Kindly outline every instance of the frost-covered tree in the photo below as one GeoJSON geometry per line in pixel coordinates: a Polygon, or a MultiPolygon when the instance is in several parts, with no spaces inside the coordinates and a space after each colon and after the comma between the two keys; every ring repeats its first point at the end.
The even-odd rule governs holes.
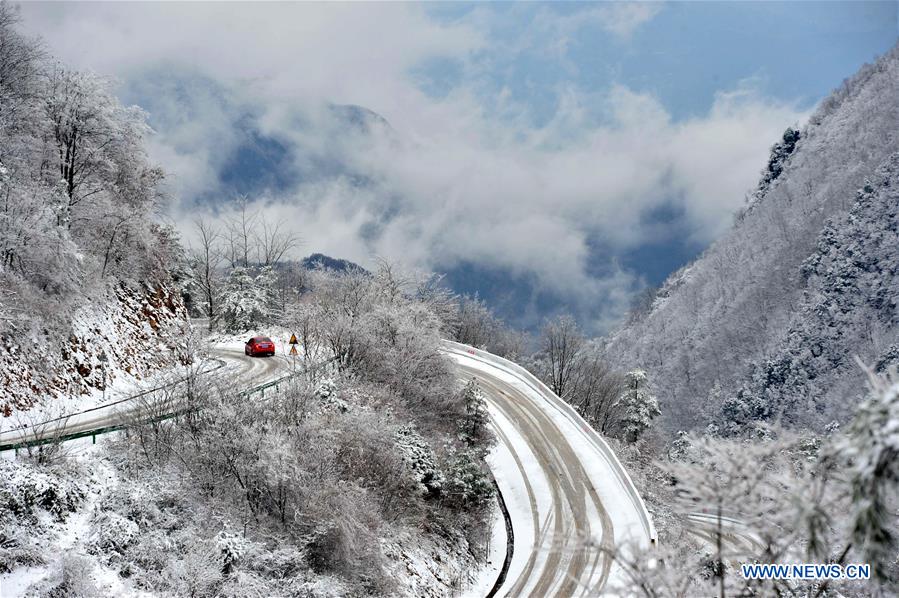
{"type": "Polygon", "coordinates": [[[460,427],[460,436],[467,446],[485,446],[489,437],[489,415],[486,401],[476,379],[472,378],[463,388],[461,393],[465,411],[460,427]]]}
{"type": "Polygon", "coordinates": [[[397,430],[395,437],[395,443],[415,482],[419,486],[419,491],[422,496],[432,498],[440,495],[445,481],[443,475],[437,466],[433,452],[427,442],[415,428],[414,426],[406,425],[397,430]]]}
{"type": "Polygon", "coordinates": [[[271,268],[262,268],[255,276],[248,268],[236,267],[231,270],[222,295],[219,317],[226,329],[235,332],[251,330],[270,321],[273,315],[273,289],[275,278],[271,268]]]}
{"type": "Polygon", "coordinates": [[[195,302],[200,308],[202,314],[209,318],[210,326],[218,319],[218,313],[223,283],[221,267],[222,260],[221,233],[213,224],[202,219],[198,219],[194,224],[197,240],[197,247],[191,247],[189,254],[190,274],[190,287],[197,295],[195,302]]]}
{"type": "Polygon", "coordinates": [[[628,372],[625,377],[624,388],[619,398],[618,402],[621,412],[621,425],[623,434],[626,439],[632,442],[636,441],[643,433],[651,427],[653,419],[661,414],[656,397],[651,394],[648,379],[645,371],[637,369],[628,372]]]}
{"type": "Polygon", "coordinates": [[[868,375],[872,394],[860,407],[845,436],[838,441],[833,452],[835,458],[847,462],[851,501],[850,517],[851,523],[851,542],[881,576],[895,562],[897,545],[896,510],[899,506],[899,423],[899,381],[895,376],[879,377],[872,374],[868,375]]]}
{"type": "Polygon", "coordinates": [[[622,405],[619,399],[622,390],[623,378],[620,372],[613,369],[600,349],[592,342],[579,352],[573,368],[571,391],[568,400],[593,427],[602,434],[608,434],[617,426],[622,415],[622,405]]]}
{"type": "Polygon", "coordinates": [[[899,435],[895,432],[899,414],[899,384],[894,374],[869,374],[869,397],[863,402],[844,434],[833,428],[825,437],[770,427],[752,439],[697,437],[680,433],[663,468],[668,473],[674,494],[668,503],[681,518],[670,532],[671,541],[652,553],[634,556],[618,555],[632,581],[629,591],[636,595],[749,595],[824,596],[836,591],[845,596],[896,595],[899,570],[895,559],[899,529],[895,515],[899,502],[899,435]],[[873,580],[854,582],[779,580],[746,580],[731,565],[750,562],[767,563],[870,563],[873,580]],[[661,557],[665,567],[647,566],[661,557]]]}
{"type": "Polygon", "coordinates": [[[5,389],[0,401],[0,410],[29,405],[40,392],[76,392],[102,383],[89,366],[100,350],[116,354],[113,361],[143,374],[150,365],[160,366],[174,355],[135,346],[143,342],[153,346],[173,345],[183,308],[174,287],[180,275],[178,239],[171,228],[156,221],[167,198],[161,187],[163,172],[150,162],[144,145],[150,132],[144,111],[120,104],[108,79],[64,67],[45,54],[40,43],[22,34],[18,27],[18,10],[9,2],[0,2],[0,285],[4,290],[0,311],[18,316],[0,320],[0,367],[5,389]],[[128,342],[99,338],[92,327],[90,340],[81,338],[88,328],[78,329],[77,318],[110,320],[107,328],[128,342]],[[20,338],[28,338],[35,350],[14,356],[20,338]],[[140,331],[152,328],[151,338],[140,331]],[[135,316],[124,316],[134,306],[135,316]]]}

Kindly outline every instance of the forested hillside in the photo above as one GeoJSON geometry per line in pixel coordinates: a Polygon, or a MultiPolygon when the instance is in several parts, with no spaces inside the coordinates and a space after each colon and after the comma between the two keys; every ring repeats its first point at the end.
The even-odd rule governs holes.
{"type": "Polygon", "coordinates": [[[107,384],[107,372],[127,371],[136,376],[177,356],[172,339],[186,321],[179,293],[173,290],[170,269],[181,251],[172,231],[153,218],[166,200],[160,188],[163,172],[148,162],[143,141],[150,131],[140,108],[122,106],[111,92],[111,82],[96,75],[71,70],[47,56],[38,40],[26,38],[17,31],[15,8],[0,2],[0,383],[4,388],[0,408],[8,414],[14,407],[27,407],[35,395],[53,391],[76,393],[107,384]],[[105,361],[103,376],[98,371],[98,360],[105,361]]]}
{"type": "Polygon", "coordinates": [[[787,423],[821,429],[833,420],[842,421],[857,405],[850,398],[861,392],[864,373],[854,359],[882,369],[897,361],[897,305],[899,246],[897,242],[899,117],[899,47],[894,50],[861,70],[824,101],[801,131],[789,129],[774,147],[759,184],[730,231],[694,262],[669,277],[646,312],[638,314],[607,342],[606,353],[618,366],[646,368],[655,385],[668,431],[695,429],[712,424],[725,433],[742,433],[758,422],[782,419],[787,423]]]}

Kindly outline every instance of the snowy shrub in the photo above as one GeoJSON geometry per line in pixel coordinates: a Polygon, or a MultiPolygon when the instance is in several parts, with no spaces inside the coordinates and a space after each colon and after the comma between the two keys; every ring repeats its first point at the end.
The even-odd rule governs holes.
{"type": "Polygon", "coordinates": [[[365,490],[348,483],[342,483],[332,491],[321,492],[313,508],[329,510],[330,516],[327,520],[319,514],[319,522],[313,530],[307,545],[309,565],[317,573],[337,573],[367,589],[367,593],[377,593],[385,581],[381,550],[378,542],[377,531],[382,520],[372,510],[371,499],[365,490]]]}
{"type": "Polygon", "coordinates": [[[681,430],[677,432],[675,440],[670,445],[668,451],[668,459],[676,461],[695,461],[694,449],[692,440],[686,431],[681,430]]]}
{"type": "Polygon", "coordinates": [[[27,589],[24,598],[91,598],[105,594],[92,578],[93,564],[89,559],[71,554],[65,554],[52,568],[47,576],[27,589]]]}
{"type": "Polygon", "coordinates": [[[112,552],[121,553],[138,535],[140,531],[136,523],[114,512],[104,512],[95,518],[92,525],[92,531],[88,541],[88,550],[95,554],[102,554],[112,552]]]}
{"type": "Polygon", "coordinates": [[[271,596],[277,596],[288,595],[280,590],[281,584],[265,578],[251,571],[236,570],[225,579],[216,594],[216,598],[267,598],[271,596]]]}
{"type": "Polygon", "coordinates": [[[350,408],[349,404],[337,395],[337,384],[333,378],[327,377],[320,380],[316,388],[316,394],[319,398],[323,410],[331,412],[342,413],[348,412],[350,408]]]}
{"type": "Polygon", "coordinates": [[[0,522],[0,573],[8,573],[21,566],[29,566],[43,564],[45,560],[43,539],[36,536],[35,531],[19,525],[11,518],[0,522]]]}
{"type": "Polygon", "coordinates": [[[319,381],[316,390],[318,397],[322,399],[326,399],[332,396],[337,389],[337,385],[333,378],[327,377],[319,381]]]}
{"type": "Polygon", "coordinates": [[[235,564],[247,548],[247,540],[242,536],[226,530],[221,530],[215,539],[216,544],[221,554],[222,566],[222,572],[226,575],[230,574],[235,564]]]}
{"type": "Polygon", "coordinates": [[[470,451],[461,451],[453,456],[447,474],[445,495],[467,507],[482,507],[492,499],[494,492],[494,487],[490,474],[486,471],[481,458],[470,451]]]}
{"type": "Polygon", "coordinates": [[[440,495],[444,481],[443,477],[436,464],[433,452],[425,440],[413,426],[407,424],[395,432],[395,443],[412,475],[419,487],[419,493],[425,497],[434,497],[440,495]]]}
{"type": "Polygon", "coordinates": [[[244,559],[244,567],[257,573],[264,578],[277,579],[294,577],[307,569],[306,558],[306,552],[297,547],[290,545],[275,548],[267,547],[263,545],[249,544],[244,559]]]}
{"type": "Polygon", "coordinates": [[[34,517],[38,509],[48,512],[58,521],[64,521],[68,514],[74,512],[85,497],[85,491],[74,475],[57,468],[46,468],[32,465],[24,461],[11,461],[0,460],[0,515],[20,517],[34,517]]]}
{"type": "Polygon", "coordinates": [[[184,551],[175,558],[170,558],[166,566],[161,573],[161,578],[167,593],[183,596],[191,596],[197,598],[213,598],[217,595],[223,581],[222,564],[220,555],[215,547],[203,542],[195,542],[190,545],[184,547],[184,551]]]}
{"type": "Polygon", "coordinates": [[[344,580],[334,576],[318,574],[291,578],[284,583],[285,595],[307,598],[341,598],[355,594],[344,580]]]}

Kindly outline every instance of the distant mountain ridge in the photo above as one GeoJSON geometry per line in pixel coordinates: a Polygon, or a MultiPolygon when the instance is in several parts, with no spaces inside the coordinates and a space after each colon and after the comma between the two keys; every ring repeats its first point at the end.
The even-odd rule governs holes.
{"type": "Polygon", "coordinates": [[[856,354],[864,363],[887,368],[899,355],[899,316],[897,312],[899,248],[899,173],[899,48],[895,48],[873,64],[867,65],[825,100],[801,131],[788,130],[775,147],[759,184],[731,231],[702,254],[697,260],[672,275],[661,288],[648,312],[630,321],[607,341],[608,357],[623,367],[645,367],[653,380],[671,431],[713,424],[725,433],[740,434],[761,422],[782,419],[787,423],[822,428],[832,419],[843,420],[863,391],[863,370],[854,362],[856,354]]]}
{"type": "Polygon", "coordinates": [[[348,260],[328,256],[321,253],[313,253],[301,261],[301,265],[308,270],[327,270],[341,272],[365,272],[366,270],[357,264],[348,260]]]}

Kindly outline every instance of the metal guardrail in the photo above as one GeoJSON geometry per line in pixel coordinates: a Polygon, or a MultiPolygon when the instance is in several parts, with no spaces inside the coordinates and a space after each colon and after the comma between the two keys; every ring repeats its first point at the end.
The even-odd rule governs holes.
{"type": "MultiPolygon", "coordinates": [[[[6,433],[28,430],[54,423],[60,421],[65,421],[75,416],[93,412],[108,408],[123,403],[132,401],[139,398],[184,382],[189,378],[185,376],[162,385],[133,394],[119,400],[106,403],[74,413],[72,413],[54,418],[29,426],[22,426],[3,431],[6,433]]],[[[225,366],[224,360],[217,358],[212,359],[217,362],[217,366],[198,372],[202,375],[219,369],[225,366]]],[[[4,445],[0,445],[0,451],[4,450],[4,445]]]]}
{"type": "MultiPolygon", "coordinates": [[[[22,440],[0,444],[0,453],[12,450],[18,454],[18,450],[49,444],[58,444],[91,436],[94,444],[97,436],[123,430],[138,423],[153,423],[173,418],[187,413],[191,409],[181,409],[172,411],[161,416],[140,421],[123,421],[122,414],[118,414],[121,419],[115,423],[70,433],[54,434],[52,429],[46,435],[28,440],[22,440]]],[[[76,413],[51,419],[29,427],[22,427],[9,430],[7,432],[39,430],[43,427],[56,422],[64,422],[73,417],[126,403],[185,382],[189,378],[185,377],[178,380],[136,394],[114,402],[102,405],[76,413]]],[[[266,390],[273,387],[277,389],[279,385],[291,379],[317,370],[335,361],[335,357],[326,360],[290,373],[276,379],[239,392],[237,396],[246,397],[259,392],[264,397],[266,390]]],[[[216,359],[220,365],[200,373],[205,374],[218,370],[225,365],[224,361],[216,359]]]]}

